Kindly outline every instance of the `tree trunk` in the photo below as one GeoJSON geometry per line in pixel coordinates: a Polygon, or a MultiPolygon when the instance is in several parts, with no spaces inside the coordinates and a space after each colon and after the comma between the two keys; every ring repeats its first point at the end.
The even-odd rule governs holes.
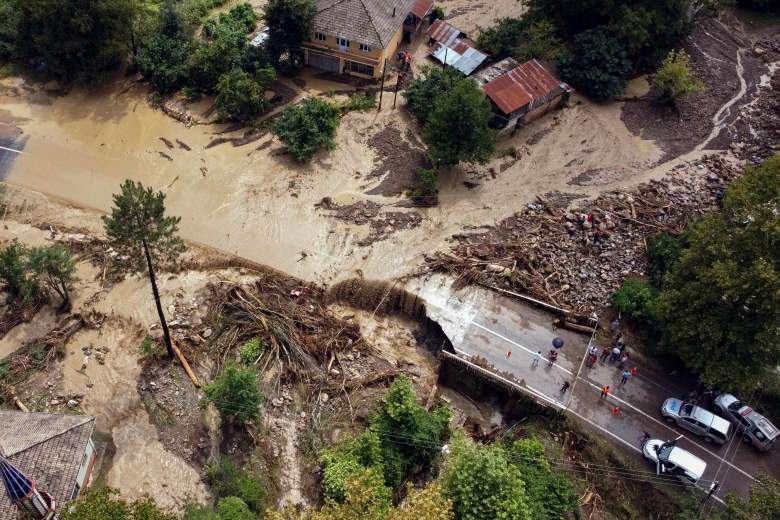
{"type": "Polygon", "coordinates": [[[142,238],[149,276],[151,282],[153,294],[158,314],[163,331],[164,337],[164,342],[169,356],[172,360],[175,356],[166,319],[164,313],[161,302],[151,259],[147,243],[145,238],[142,238]]]}

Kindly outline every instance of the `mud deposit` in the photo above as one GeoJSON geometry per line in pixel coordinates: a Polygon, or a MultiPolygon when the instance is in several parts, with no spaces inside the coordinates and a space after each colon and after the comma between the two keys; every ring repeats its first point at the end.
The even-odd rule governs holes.
{"type": "Polygon", "coordinates": [[[317,206],[331,212],[330,216],[337,219],[359,225],[369,225],[369,235],[358,240],[356,244],[360,246],[367,246],[379,241],[386,240],[391,235],[401,230],[412,229],[418,227],[424,219],[419,213],[413,212],[389,211],[382,211],[382,206],[372,201],[362,201],[347,205],[339,205],[326,197],[317,206]]]}
{"type": "Polygon", "coordinates": [[[400,130],[394,126],[388,126],[379,132],[376,127],[372,129],[376,132],[368,141],[369,146],[376,151],[377,155],[375,166],[368,175],[368,179],[377,178],[382,178],[382,183],[365,193],[372,195],[395,196],[403,193],[414,187],[416,178],[416,169],[425,165],[425,155],[422,149],[412,146],[402,135],[400,130]]]}
{"type": "Polygon", "coordinates": [[[663,162],[698,148],[711,149],[727,149],[731,140],[728,133],[720,131],[736,119],[740,108],[755,97],[760,78],[766,71],[766,65],[748,50],[753,47],[751,41],[741,30],[741,24],[731,16],[728,20],[705,19],[699,24],[684,46],[691,59],[691,63],[695,76],[705,83],[706,91],[686,97],[677,102],[677,109],[660,101],[661,91],[655,87],[637,101],[624,103],[622,118],[629,130],[646,139],[654,140],[664,151],[663,162]],[[718,129],[713,130],[714,123],[718,129]]]}

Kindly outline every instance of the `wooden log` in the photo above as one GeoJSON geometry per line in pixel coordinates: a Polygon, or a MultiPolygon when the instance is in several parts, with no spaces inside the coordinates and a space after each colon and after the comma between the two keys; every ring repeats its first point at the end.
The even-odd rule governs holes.
{"type": "Polygon", "coordinates": [[[16,396],[14,396],[13,399],[14,404],[23,412],[29,412],[29,410],[20,399],[16,396]]]}
{"type": "Polygon", "coordinates": [[[176,345],[176,344],[172,342],[172,347],[174,352],[176,356],[179,360],[186,373],[193,383],[196,388],[200,388],[201,385],[197,377],[191,368],[188,362],[182,353],[176,345]]]}
{"type": "Polygon", "coordinates": [[[579,324],[563,319],[555,319],[553,323],[557,326],[563,328],[589,335],[595,333],[595,328],[579,324]]]}

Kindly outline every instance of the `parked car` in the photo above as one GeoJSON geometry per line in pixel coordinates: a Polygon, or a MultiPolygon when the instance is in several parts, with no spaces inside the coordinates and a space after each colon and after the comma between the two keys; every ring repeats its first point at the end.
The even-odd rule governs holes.
{"type": "Polygon", "coordinates": [[[731,424],[721,417],[692,403],[688,403],[676,398],[669,398],[662,404],[661,413],[667,422],[674,423],[696,434],[703,436],[705,441],[724,444],[728,441],[731,431],[731,424]]]}
{"type": "Polygon", "coordinates": [[[742,433],[743,440],[763,451],[768,451],[780,437],[780,430],[762,415],[740,401],[734,396],[730,394],[720,394],[713,402],[716,409],[721,415],[734,424],[737,431],[742,433]]]}
{"type": "Polygon", "coordinates": [[[707,465],[705,462],[686,450],[676,446],[674,442],[666,442],[659,439],[649,439],[644,444],[642,448],[643,456],[652,463],[656,465],[657,474],[665,474],[674,475],[678,477],[694,483],[698,482],[703,475],[707,465]]]}

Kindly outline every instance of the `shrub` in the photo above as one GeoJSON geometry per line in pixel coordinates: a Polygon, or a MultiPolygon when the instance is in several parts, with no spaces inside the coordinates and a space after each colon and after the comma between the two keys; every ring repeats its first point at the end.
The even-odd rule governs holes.
{"type": "Polygon", "coordinates": [[[274,126],[274,131],[285,144],[293,157],[300,161],[309,161],[319,149],[323,148],[329,150],[335,148],[335,136],[338,125],[340,110],[338,106],[318,98],[310,97],[298,106],[287,106],[274,126]]]}
{"type": "Polygon", "coordinates": [[[486,50],[492,54],[496,61],[511,56],[522,62],[535,58],[553,61],[557,59],[564,48],[563,42],[557,37],[555,25],[546,20],[535,20],[527,18],[500,18],[494,26],[487,29],[481,29],[477,41],[479,47],[486,50]]]}
{"type": "Polygon", "coordinates": [[[188,73],[190,84],[204,91],[210,91],[214,89],[222,76],[240,65],[242,56],[247,43],[245,34],[234,26],[230,24],[223,24],[216,27],[211,41],[201,45],[193,52],[190,60],[188,73]]]}
{"type": "Polygon", "coordinates": [[[69,503],[68,507],[63,507],[60,513],[61,520],[106,520],[111,519],[134,520],[175,520],[176,516],[160,510],[151,498],[144,498],[130,502],[121,498],[117,490],[105,487],[94,487],[89,489],[85,496],[69,503]]]}
{"type": "Polygon", "coordinates": [[[228,497],[223,499],[219,502],[217,510],[220,520],[246,520],[253,516],[246,503],[238,497],[228,497]]]}
{"type": "Polygon", "coordinates": [[[240,69],[235,68],[220,77],[215,90],[216,94],[215,104],[220,117],[243,121],[252,119],[266,110],[268,105],[265,94],[265,89],[275,78],[275,71],[269,68],[264,74],[258,75],[263,81],[259,81],[240,69]]]}
{"type": "Polygon", "coordinates": [[[665,98],[674,103],[681,98],[696,93],[702,92],[706,89],[704,83],[698,80],[693,74],[690,67],[690,60],[686,52],[682,49],[677,52],[671,50],[661,66],[656,73],[654,77],[654,83],[661,88],[664,94],[665,98]]]}
{"type": "Polygon", "coordinates": [[[155,340],[151,336],[146,336],[142,341],[139,350],[139,354],[142,359],[154,359],[162,355],[163,351],[155,340]]]}
{"type": "Polygon", "coordinates": [[[242,3],[233,7],[227,12],[220,13],[218,17],[209,19],[203,26],[203,34],[208,37],[213,37],[219,25],[230,25],[246,34],[254,31],[257,24],[258,17],[251,5],[247,3],[242,3]]]}
{"type": "Polygon", "coordinates": [[[203,388],[207,400],[212,402],[219,411],[223,419],[227,421],[234,421],[237,425],[242,425],[249,421],[257,421],[260,417],[259,407],[262,403],[263,397],[256,372],[253,367],[242,367],[230,362],[225,367],[222,372],[213,382],[203,388]]]}
{"type": "Polygon", "coordinates": [[[627,83],[626,78],[631,69],[631,64],[621,43],[603,26],[580,33],[575,39],[575,49],[574,54],[564,53],[558,61],[559,69],[562,79],[570,83],[575,87],[599,100],[608,100],[622,93],[625,89],[627,83]]]}
{"type": "Polygon", "coordinates": [[[254,512],[261,513],[265,506],[266,492],[263,478],[248,467],[240,468],[230,459],[222,458],[215,464],[207,467],[205,480],[209,485],[215,497],[219,499],[230,497],[238,497],[254,512]]]}
{"type": "Polygon", "coordinates": [[[266,349],[266,344],[261,338],[253,338],[245,343],[240,349],[240,356],[243,363],[249,365],[256,363],[266,349]]]}
{"type": "Polygon", "coordinates": [[[444,18],[445,14],[443,8],[438,5],[434,5],[429,15],[429,22],[432,23],[437,20],[444,18]]]}
{"type": "Polygon", "coordinates": [[[361,111],[370,109],[376,107],[376,96],[360,91],[362,92],[356,92],[350,96],[347,102],[343,106],[345,111],[361,111]]]}
{"type": "Polygon", "coordinates": [[[657,308],[659,297],[659,291],[643,280],[635,279],[626,279],[618,291],[613,294],[610,300],[612,304],[618,311],[641,324],[649,324],[654,322],[657,316],[657,308]]]}
{"type": "Polygon", "coordinates": [[[437,198],[437,191],[438,171],[435,169],[418,168],[416,173],[417,178],[416,185],[411,194],[417,203],[423,205],[435,205],[437,198]]]}

